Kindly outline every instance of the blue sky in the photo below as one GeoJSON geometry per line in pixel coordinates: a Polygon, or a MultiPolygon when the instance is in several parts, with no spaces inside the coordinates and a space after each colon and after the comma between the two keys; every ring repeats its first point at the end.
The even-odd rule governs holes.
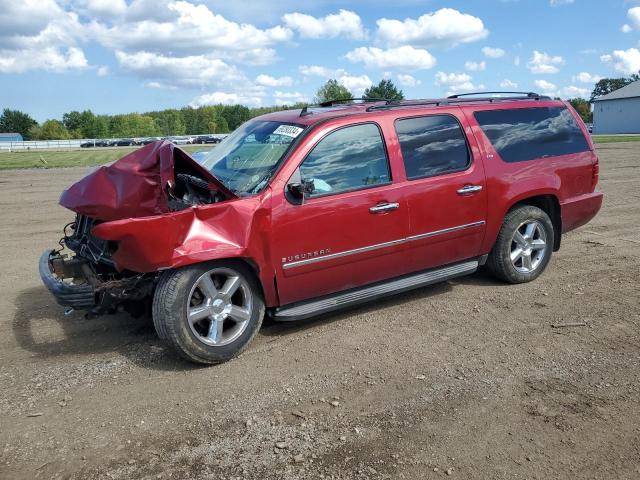
{"type": "Polygon", "coordinates": [[[476,90],[532,90],[568,98],[578,96],[588,97],[598,77],[624,76],[640,70],[640,0],[478,0],[474,1],[400,0],[335,1],[169,0],[0,0],[0,108],[24,109],[39,121],[60,117],[65,111],[86,109],[109,114],[218,103],[238,103],[264,106],[312,100],[316,88],[329,78],[336,78],[358,95],[372,83],[388,77],[403,89],[407,98],[423,98],[476,90]]]}

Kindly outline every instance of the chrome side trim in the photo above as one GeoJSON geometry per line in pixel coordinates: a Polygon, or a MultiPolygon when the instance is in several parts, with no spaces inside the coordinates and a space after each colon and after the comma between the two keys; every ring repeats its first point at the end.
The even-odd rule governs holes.
{"type": "Polygon", "coordinates": [[[277,320],[295,320],[365,302],[374,298],[379,297],[428,285],[459,276],[472,273],[477,269],[479,261],[475,259],[446,267],[416,274],[409,276],[346,292],[288,307],[286,306],[277,310],[274,315],[277,320]]]}
{"type": "Polygon", "coordinates": [[[407,242],[414,241],[439,235],[484,225],[486,221],[479,221],[471,223],[439,230],[381,243],[326,255],[282,264],[283,269],[288,269],[300,266],[317,263],[323,261],[371,251],[389,247],[402,244],[407,242]]]}
{"type": "Polygon", "coordinates": [[[316,263],[318,262],[342,257],[366,252],[401,244],[405,242],[405,238],[391,241],[350,250],[307,259],[287,263],[283,264],[283,268],[286,269],[293,268],[298,266],[316,263]]]}
{"type": "Polygon", "coordinates": [[[411,236],[406,239],[408,241],[413,241],[431,237],[439,235],[453,232],[465,229],[484,225],[486,221],[479,221],[471,223],[439,230],[411,236]]]}

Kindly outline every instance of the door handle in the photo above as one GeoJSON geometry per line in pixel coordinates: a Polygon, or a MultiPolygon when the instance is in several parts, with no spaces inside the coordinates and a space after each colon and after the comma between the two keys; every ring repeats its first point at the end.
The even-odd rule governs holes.
{"type": "Polygon", "coordinates": [[[465,185],[465,186],[457,190],[457,193],[460,195],[470,194],[475,193],[481,191],[483,187],[479,185],[465,185]]]}
{"type": "Polygon", "coordinates": [[[369,209],[370,213],[375,214],[380,213],[384,213],[386,212],[395,210],[399,208],[399,203],[382,203],[370,208],[369,209]]]}

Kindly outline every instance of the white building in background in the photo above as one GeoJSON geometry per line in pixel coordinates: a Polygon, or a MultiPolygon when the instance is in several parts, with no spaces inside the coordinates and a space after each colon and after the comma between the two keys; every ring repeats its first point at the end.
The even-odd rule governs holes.
{"type": "Polygon", "coordinates": [[[593,115],[593,134],[640,134],[640,81],[636,81],[626,86],[594,100],[593,115]]]}

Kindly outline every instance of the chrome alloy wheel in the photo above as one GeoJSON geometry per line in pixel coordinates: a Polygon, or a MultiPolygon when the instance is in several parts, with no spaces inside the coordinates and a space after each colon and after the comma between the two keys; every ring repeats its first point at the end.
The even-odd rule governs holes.
{"type": "Polygon", "coordinates": [[[187,302],[187,318],[190,329],[199,341],[210,346],[223,346],[233,342],[244,332],[251,318],[253,305],[253,298],[249,284],[238,272],[227,268],[214,268],[200,276],[191,289],[187,302]]]}
{"type": "Polygon", "coordinates": [[[515,269],[521,273],[530,273],[535,271],[542,262],[547,252],[547,237],[546,232],[542,224],[536,220],[532,220],[522,223],[515,231],[511,243],[510,259],[515,269]]]}

